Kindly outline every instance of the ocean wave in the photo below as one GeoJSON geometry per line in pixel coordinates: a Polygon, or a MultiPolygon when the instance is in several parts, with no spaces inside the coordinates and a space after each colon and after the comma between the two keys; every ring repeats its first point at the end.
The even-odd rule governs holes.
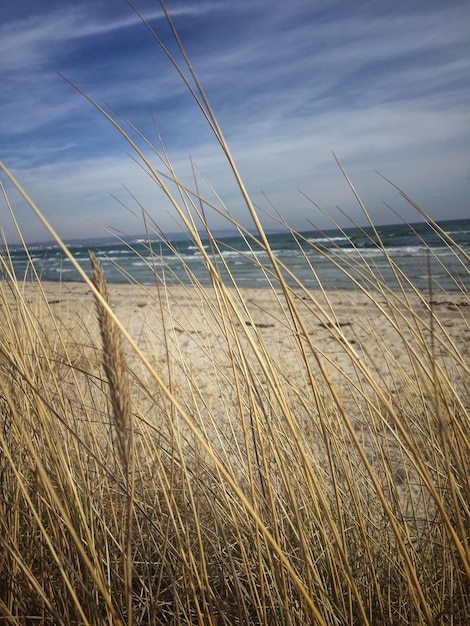
{"type": "MultiPolygon", "coordinates": [[[[230,250],[226,250],[221,252],[222,258],[239,258],[244,256],[247,257],[254,257],[267,256],[268,253],[264,250],[260,250],[256,251],[254,250],[238,251],[230,250]]],[[[274,252],[278,253],[281,251],[276,251],[274,252]]]]}
{"type": "Polygon", "coordinates": [[[348,237],[342,236],[336,236],[332,237],[317,237],[307,238],[307,242],[310,243],[316,244],[317,243],[328,243],[334,241],[349,241],[348,237]]]}
{"type": "Polygon", "coordinates": [[[385,247],[384,249],[372,247],[347,247],[335,250],[335,253],[344,253],[348,255],[354,255],[366,257],[383,257],[387,255],[391,256],[402,255],[414,256],[427,254],[429,249],[425,246],[396,246],[394,247],[385,247]]]}
{"type": "MultiPolygon", "coordinates": [[[[188,247],[187,245],[187,250],[195,250],[200,251],[200,246],[193,245],[189,245],[188,247]]],[[[206,250],[210,248],[209,247],[206,243],[206,245],[203,245],[202,248],[206,250]]]]}

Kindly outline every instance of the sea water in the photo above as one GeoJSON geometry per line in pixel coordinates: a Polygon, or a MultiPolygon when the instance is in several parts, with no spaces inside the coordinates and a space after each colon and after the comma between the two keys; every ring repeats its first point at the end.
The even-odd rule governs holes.
{"type": "MultiPolygon", "coordinates": [[[[427,223],[394,225],[340,230],[314,231],[297,234],[282,232],[268,235],[269,244],[288,283],[294,286],[298,280],[309,288],[351,289],[357,282],[368,289],[378,280],[394,289],[415,287],[421,290],[428,290],[432,284],[433,290],[470,291],[470,219],[439,222],[439,228],[427,223]]],[[[235,281],[239,287],[267,287],[274,278],[275,273],[267,251],[250,237],[236,235],[213,240],[203,240],[205,253],[189,238],[171,242],[136,240],[125,242],[116,239],[101,243],[82,241],[68,244],[69,251],[85,270],[89,273],[88,250],[92,250],[99,260],[109,283],[137,282],[143,284],[154,284],[156,280],[170,284],[199,282],[204,285],[211,285],[210,263],[216,266],[226,282],[235,281]]],[[[31,280],[35,272],[45,281],[81,281],[80,277],[70,261],[57,246],[29,246],[28,252],[21,248],[10,248],[9,252],[16,276],[21,280],[31,280]]]]}

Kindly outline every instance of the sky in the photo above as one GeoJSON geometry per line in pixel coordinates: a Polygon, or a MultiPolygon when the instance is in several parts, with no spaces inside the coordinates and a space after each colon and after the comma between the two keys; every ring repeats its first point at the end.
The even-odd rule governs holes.
{"type": "MultiPolygon", "coordinates": [[[[167,0],[166,4],[193,67],[205,91],[246,186],[267,228],[276,228],[276,222],[264,214],[278,212],[293,228],[307,230],[312,222],[322,228],[328,227],[327,216],[348,226],[346,217],[363,225],[366,221],[334,158],[334,152],[348,174],[376,225],[421,219],[379,172],[411,196],[434,220],[470,218],[470,3],[466,0],[370,0],[167,0]]],[[[130,235],[142,233],[141,207],[164,232],[178,231],[174,208],[138,163],[131,147],[114,127],[71,83],[119,119],[158,169],[164,167],[142,137],[160,150],[157,128],[176,174],[194,189],[191,160],[198,172],[200,192],[212,202],[222,201],[234,218],[249,228],[251,220],[220,147],[179,75],[139,16],[124,0],[18,0],[0,4],[0,159],[63,238],[100,237],[112,230],[130,235]]],[[[50,238],[4,175],[0,176],[24,238],[30,242],[50,238]]],[[[180,64],[181,57],[157,0],[135,0],[135,5],[180,64]]],[[[9,243],[19,239],[4,197],[0,199],[0,227],[9,243]]],[[[225,228],[228,224],[214,211],[207,216],[212,229],[225,228]]]]}

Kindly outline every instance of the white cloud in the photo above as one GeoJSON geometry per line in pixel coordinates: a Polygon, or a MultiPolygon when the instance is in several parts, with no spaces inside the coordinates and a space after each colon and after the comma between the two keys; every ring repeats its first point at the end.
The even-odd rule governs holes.
{"type": "MultiPolygon", "coordinates": [[[[443,125],[439,114],[433,111],[405,111],[392,108],[380,108],[356,112],[345,118],[335,112],[306,120],[299,127],[292,123],[276,136],[260,135],[257,127],[246,129],[246,135],[232,140],[230,146],[245,182],[256,202],[265,204],[261,191],[273,199],[281,212],[288,212],[301,225],[310,208],[297,192],[298,187],[323,206],[333,207],[337,204],[354,208],[354,201],[330,153],[334,150],[367,200],[374,202],[374,211],[381,200],[397,199],[397,192],[389,187],[374,173],[375,168],[392,178],[420,201],[430,202],[429,211],[437,210],[439,203],[433,200],[452,181],[458,182],[465,176],[470,164],[464,149],[455,147],[452,159],[440,155],[439,146],[459,136],[461,126],[470,121],[467,113],[450,114],[443,125]],[[297,216],[290,211],[293,201],[297,208],[297,216]]],[[[112,198],[113,194],[134,205],[122,186],[126,185],[164,228],[174,230],[171,205],[132,160],[124,154],[120,157],[88,158],[75,163],[64,161],[27,170],[16,170],[17,177],[50,219],[65,233],[74,222],[74,233],[100,232],[90,226],[89,220],[108,226],[116,225],[130,233],[138,233],[142,226],[112,198]]],[[[197,164],[239,219],[246,220],[246,212],[229,170],[220,152],[215,152],[213,143],[198,146],[193,155],[197,164]]],[[[171,156],[175,169],[185,183],[192,187],[188,155],[177,151],[171,156]]]]}
{"type": "MultiPolygon", "coordinates": [[[[57,46],[66,41],[112,33],[141,23],[141,18],[129,8],[116,18],[110,18],[109,15],[115,13],[116,6],[103,17],[98,14],[93,3],[78,2],[73,5],[60,6],[52,10],[41,12],[0,25],[0,69],[14,71],[39,67],[55,52],[57,46]]],[[[232,6],[229,2],[198,2],[180,3],[171,7],[171,16],[199,16],[232,6]]],[[[142,15],[147,22],[165,19],[162,9],[156,9],[153,2],[150,10],[146,10],[142,15]]],[[[238,3],[238,9],[243,8],[243,3],[238,3]]]]}
{"type": "MultiPolygon", "coordinates": [[[[383,184],[373,172],[376,167],[431,203],[432,210],[438,210],[438,195],[462,194],[469,157],[468,85],[464,79],[470,65],[462,50],[468,38],[461,4],[414,12],[398,9],[358,16],[355,7],[343,13],[341,3],[300,1],[200,2],[187,0],[169,5],[173,16],[184,26],[184,41],[194,53],[193,64],[209,96],[251,192],[261,203],[263,189],[281,209],[296,205],[291,217],[302,221],[305,204],[295,191],[300,187],[323,204],[350,203],[351,197],[330,154],[333,149],[373,202],[380,202],[383,184]],[[189,16],[211,16],[205,31],[205,19],[187,21],[189,16]]],[[[187,154],[191,154],[234,210],[245,214],[231,176],[183,84],[142,25],[142,37],[125,39],[140,19],[124,6],[119,14],[106,3],[64,5],[0,26],[0,68],[3,92],[0,108],[2,123],[1,158],[11,166],[37,203],[66,231],[73,223],[86,235],[88,216],[103,224],[120,222],[125,230],[139,227],[108,194],[122,192],[122,183],[127,184],[145,204],[156,208],[155,189],[124,154],[127,147],[96,111],[55,74],[60,69],[100,102],[105,100],[143,130],[153,133],[149,108],[154,109],[159,127],[185,180],[190,180],[187,154]],[[114,34],[103,47],[99,47],[101,37],[114,34]]],[[[162,15],[153,2],[143,3],[145,17],[154,21],[162,15]]],[[[454,203],[461,215],[465,209],[463,195],[454,203]]]]}

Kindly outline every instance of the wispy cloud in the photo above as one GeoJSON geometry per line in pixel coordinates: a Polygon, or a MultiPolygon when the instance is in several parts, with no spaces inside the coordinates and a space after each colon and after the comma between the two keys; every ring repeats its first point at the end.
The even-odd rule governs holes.
{"type": "MultiPolygon", "coordinates": [[[[468,210],[470,151],[469,87],[468,82],[470,36],[465,22],[470,16],[468,5],[457,0],[443,4],[430,0],[425,7],[414,3],[379,2],[363,3],[297,1],[289,4],[277,0],[249,2],[184,1],[167,3],[196,71],[204,86],[251,191],[261,203],[264,190],[281,210],[284,206],[299,224],[305,219],[298,191],[299,187],[330,207],[348,200],[330,152],[335,150],[375,204],[384,185],[372,172],[377,168],[406,186],[409,192],[429,203],[426,208],[438,218],[443,200],[448,202],[446,215],[467,216],[468,210]]],[[[186,177],[190,152],[235,210],[241,210],[226,167],[205,123],[177,75],[137,15],[127,5],[104,0],[100,3],[78,2],[71,6],[58,2],[33,3],[27,17],[9,7],[9,14],[0,23],[0,78],[2,86],[0,105],[0,157],[12,167],[33,196],[66,231],[74,219],[81,222],[80,233],[92,233],[85,216],[92,214],[97,222],[116,221],[120,208],[109,195],[139,180],[137,192],[150,204],[154,190],[126,155],[128,147],[103,118],[56,74],[62,72],[100,102],[107,102],[150,137],[155,137],[151,109],[173,159],[186,177]]],[[[142,0],[139,10],[178,56],[167,26],[155,4],[142,0]]],[[[130,229],[129,215],[121,215],[120,222],[130,229]]],[[[377,207],[379,220],[387,218],[377,207]]]]}

